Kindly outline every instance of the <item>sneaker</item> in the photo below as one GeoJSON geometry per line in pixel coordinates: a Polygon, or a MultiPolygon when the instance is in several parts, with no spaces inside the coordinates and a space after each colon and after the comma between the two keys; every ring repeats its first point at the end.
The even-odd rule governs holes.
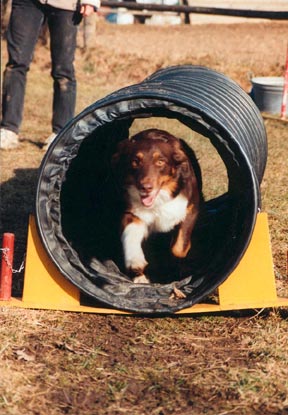
{"type": "Polygon", "coordinates": [[[3,128],[1,128],[0,131],[0,149],[7,150],[14,149],[19,146],[18,134],[10,130],[3,128]]]}
{"type": "Polygon", "coordinates": [[[50,136],[46,139],[42,148],[43,151],[47,151],[47,150],[50,145],[54,140],[56,138],[57,134],[53,132],[50,136]]]}

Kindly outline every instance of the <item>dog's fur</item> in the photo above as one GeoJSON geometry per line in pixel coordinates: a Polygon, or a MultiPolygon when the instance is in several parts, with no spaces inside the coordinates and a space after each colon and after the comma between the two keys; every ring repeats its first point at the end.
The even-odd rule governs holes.
{"type": "Polygon", "coordinates": [[[175,228],[176,236],[172,243],[171,253],[178,258],[185,258],[191,246],[191,234],[196,222],[199,212],[202,195],[201,190],[201,181],[192,166],[191,157],[196,159],[191,149],[188,157],[184,142],[165,131],[154,129],[150,129],[141,132],[129,139],[121,141],[118,145],[117,151],[112,158],[112,166],[115,176],[119,181],[123,191],[125,210],[122,217],[121,232],[121,239],[124,253],[125,267],[136,282],[149,282],[144,273],[147,264],[142,247],[143,242],[152,232],[168,232],[175,228]]]}

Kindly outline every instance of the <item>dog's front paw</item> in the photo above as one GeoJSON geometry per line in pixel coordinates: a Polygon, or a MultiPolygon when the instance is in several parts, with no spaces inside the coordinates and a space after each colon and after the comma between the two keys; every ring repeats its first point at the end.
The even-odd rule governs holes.
{"type": "Polygon", "coordinates": [[[144,284],[149,284],[150,282],[148,278],[143,274],[139,275],[133,278],[133,282],[135,283],[144,284]]]}
{"type": "Polygon", "coordinates": [[[139,254],[139,255],[134,257],[126,258],[126,267],[128,271],[130,276],[132,279],[134,283],[149,283],[149,279],[144,275],[144,270],[148,264],[145,258],[143,253],[139,254]]]}
{"type": "Polygon", "coordinates": [[[125,263],[126,269],[130,271],[131,274],[136,275],[142,275],[144,270],[148,264],[144,256],[144,254],[139,255],[135,256],[131,256],[126,258],[125,263]]]}

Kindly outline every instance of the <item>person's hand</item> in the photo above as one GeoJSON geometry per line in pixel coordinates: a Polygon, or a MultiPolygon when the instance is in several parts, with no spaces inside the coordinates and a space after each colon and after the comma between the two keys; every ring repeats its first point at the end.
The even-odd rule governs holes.
{"type": "Polygon", "coordinates": [[[94,13],[95,9],[93,8],[95,7],[89,4],[83,4],[85,5],[81,5],[80,12],[83,16],[83,17],[87,17],[94,13]]]}

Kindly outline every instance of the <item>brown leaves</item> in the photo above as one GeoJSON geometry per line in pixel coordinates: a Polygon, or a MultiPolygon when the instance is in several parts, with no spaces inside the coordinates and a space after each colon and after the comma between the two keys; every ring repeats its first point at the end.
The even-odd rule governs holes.
{"type": "Polygon", "coordinates": [[[19,349],[14,352],[18,360],[23,360],[27,362],[31,362],[35,361],[35,355],[30,352],[31,351],[27,351],[24,349],[19,349]]]}

